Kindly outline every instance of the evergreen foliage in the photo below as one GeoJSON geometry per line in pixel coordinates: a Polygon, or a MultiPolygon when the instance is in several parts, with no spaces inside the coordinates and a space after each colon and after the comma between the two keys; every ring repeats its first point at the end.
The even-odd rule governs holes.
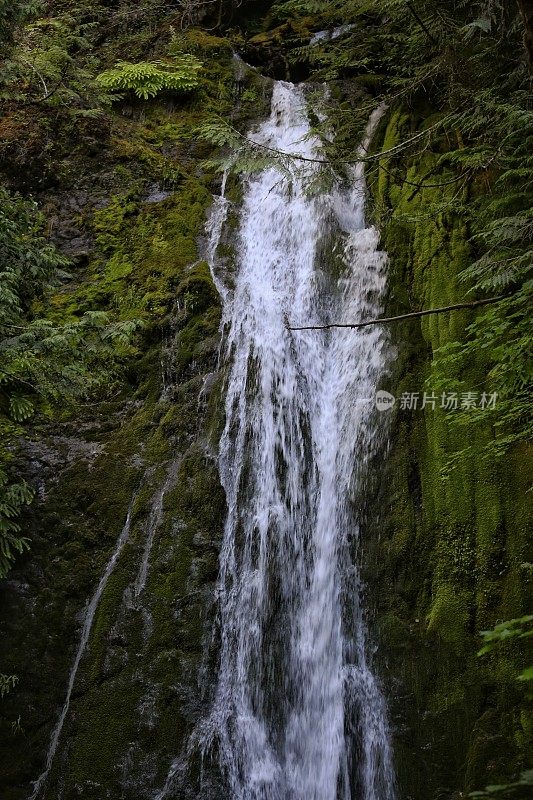
{"type": "Polygon", "coordinates": [[[36,13],[43,10],[38,5],[25,4],[15,21],[19,24],[13,27],[12,45],[8,50],[7,57],[0,65],[0,101],[25,106],[36,105],[64,110],[75,116],[97,116],[109,102],[106,94],[96,82],[95,77],[97,59],[92,51],[95,23],[81,21],[75,13],[67,12],[48,17],[36,17],[36,13]]]}
{"type": "MultiPolygon", "coordinates": [[[[124,90],[131,91],[139,98],[146,100],[155,96],[162,91],[189,92],[198,87],[198,73],[201,68],[201,63],[195,56],[188,54],[182,54],[169,63],[161,61],[149,62],[142,62],[135,64],[123,61],[118,62],[115,67],[100,74],[97,79],[99,84],[110,91],[117,92],[124,90]]],[[[115,94],[113,100],[121,99],[122,94],[115,94]]]]}
{"type": "Polygon", "coordinates": [[[13,43],[15,32],[19,26],[36,13],[41,3],[31,1],[27,2],[16,0],[12,2],[9,0],[0,0],[0,44],[6,51],[13,43]]]}
{"type": "Polygon", "coordinates": [[[533,786],[533,770],[527,770],[521,774],[517,780],[507,784],[501,784],[489,785],[483,790],[470,793],[469,797],[479,800],[492,800],[495,798],[511,798],[514,800],[522,800],[531,796],[531,790],[533,786]]]}
{"type": "Polygon", "coordinates": [[[54,407],[63,409],[78,398],[87,397],[112,381],[115,368],[119,361],[134,352],[130,341],[138,325],[137,320],[115,323],[104,312],[88,312],[79,319],[58,324],[38,315],[36,309],[47,290],[68,279],[66,260],[42,235],[43,221],[34,203],[9,194],[5,189],[0,189],[0,430],[2,437],[0,452],[0,577],[4,576],[16,555],[28,547],[28,539],[22,535],[19,518],[23,507],[31,503],[34,492],[13,467],[13,451],[27,421],[37,414],[50,414],[54,407]]]}
{"type": "Polygon", "coordinates": [[[15,687],[18,681],[18,677],[14,675],[8,675],[1,673],[0,676],[0,699],[3,699],[4,696],[15,687]]]}
{"type": "MultiPolygon", "coordinates": [[[[525,615],[525,616],[505,621],[496,625],[493,629],[480,632],[485,645],[480,649],[478,655],[483,656],[491,652],[504,643],[513,642],[517,643],[530,639],[533,635],[533,615],[525,615]]],[[[512,798],[516,800],[530,796],[533,785],[533,769],[522,772],[518,778],[510,783],[489,785],[480,791],[471,792],[468,797],[480,800],[491,800],[491,798],[512,798]]],[[[529,687],[533,681],[533,666],[529,666],[517,676],[517,680],[529,687]]],[[[527,692],[529,700],[533,699],[533,694],[530,688],[527,692]]]]}

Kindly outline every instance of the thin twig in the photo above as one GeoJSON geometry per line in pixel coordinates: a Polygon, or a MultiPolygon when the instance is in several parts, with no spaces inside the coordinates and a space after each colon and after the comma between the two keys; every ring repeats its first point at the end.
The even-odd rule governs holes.
{"type": "Polygon", "coordinates": [[[449,115],[425,130],[418,133],[403,142],[388,149],[372,155],[363,156],[353,159],[324,159],[314,158],[295,153],[291,153],[277,149],[250,139],[228,123],[220,118],[239,138],[244,140],[251,149],[258,148],[274,153],[278,156],[287,158],[289,160],[298,160],[306,162],[330,165],[333,163],[337,163],[350,165],[382,159],[387,156],[400,152],[410,144],[418,140],[441,126],[452,115],[449,115]]]}
{"type": "Polygon", "coordinates": [[[0,368],[0,373],[10,378],[31,388],[36,393],[42,394],[41,390],[38,387],[6,370],[0,368]]]}
{"type": "Polygon", "coordinates": [[[416,20],[420,26],[426,34],[430,41],[434,44],[436,43],[436,39],[431,33],[426,25],[414,8],[411,2],[407,2],[407,7],[410,12],[416,20]]]}
{"type": "Polygon", "coordinates": [[[306,330],[325,330],[335,328],[360,328],[369,326],[375,324],[389,323],[397,321],[456,310],[462,309],[466,309],[495,303],[508,298],[511,295],[501,295],[496,297],[465,303],[457,304],[433,309],[429,309],[400,315],[391,317],[374,319],[359,323],[355,323],[345,324],[335,323],[324,325],[302,326],[301,327],[287,326],[289,330],[293,331],[306,330]]]}
{"type": "Polygon", "coordinates": [[[437,183],[423,183],[415,182],[396,176],[391,172],[381,163],[380,167],[387,175],[400,183],[422,189],[429,188],[439,188],[453,184],[467,178],[475,170],[472,167],[467,169],[466,174],[460,175],[452,179],[437,183]]]}
{"type": "Polygon", "coordinates": [[[43,86],[44,90],[44,97],[47,97],[49,93],[48,88],[44,79],[40,72],[36,68],[33,64],[26,59],[19,55],[20,60],[25,64],[30,67],[40,80],[43,86]]]}

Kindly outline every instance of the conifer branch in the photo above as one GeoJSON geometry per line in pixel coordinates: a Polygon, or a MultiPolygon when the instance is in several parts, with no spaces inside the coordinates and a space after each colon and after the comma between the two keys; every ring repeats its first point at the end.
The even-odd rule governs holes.
{"type": "Polygon", "coordinates": [[[20,377],[0,367],[0,373],[5,376],[32,389],[35,393],[43,394],[39,388],[39,387],[20,377]]]}
{"type": "Polygon", "coordinates": [[[474,168],[469,168],[462,174],[451,179],[437,183],[430,183],[416,182],[405,179],[395,175],[384,167],[382,163],[378,166],[390,177],[404,185],[412,186],[419,189],[432,188],[439,188],[451,185],[459,182],[463,180],[467,180],[470,175],[474,172],[474,168]]]}

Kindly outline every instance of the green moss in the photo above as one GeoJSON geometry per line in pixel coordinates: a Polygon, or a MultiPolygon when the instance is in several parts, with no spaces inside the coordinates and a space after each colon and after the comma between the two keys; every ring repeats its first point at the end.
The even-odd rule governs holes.
{"type": "Polygon", "coordinates": [[[458,592],[454,584],[440,583],[432,603],[428,619],[428,633],[437,632],[444,642],[449,645],[456,651],[460,652],[465,650],[469,642],[468,632],[469,628],[469,612],[471,605],[471,598],[467,591],[458,592]]]}
{"type": "MultiPolygon", "coordinates": [[[[205,377],[216,370],[221,304],[206,263],[199,262],[198,239],[219,178],[204,172],[203,160],[211,155],[211,146],[198,139],[197,128],[212,114],[228,115],[237,126],[269,102],[266,83],[251,69],[239,78],[239,98],[236,93],[232,49],[227,40],[204,31],[190,30],[177,37],[184,52],[196,52],[205,65],[195,97],[125,105],[88,124],[98,132],[98,150],[90,155],[73,145],[83,122],[61,144],[66,164],[56,171],[50,217],[60,208],[59,235],[70,225],[81,231],[84,252],[73,267],[73,280],[53,292],[45,312],[56,321],[75,319],[88,310],[102,309],[119,319],[143,318],[145,327],[137,342],[139,355],[124,365],[122,384],[108,388],[108,399],[81,406],[75,420],[53,420],[35,434],[36,470],[47,491],[29,524],[33,537],[31,560],[21,566],[25,591],[12,594],[2,613],[2,665],[20,675],[20,684],[1,710],[0,795],[6,786],[17,787],[9,800],[19,800],[42,769],[51,730],[61,708],[80,633],[80,620],[115,547],[133,498],[131,534],[109,579],[95,615],[89,645],[80,664],[70,707],[46,794],[71,800],[82,795],[89,800],[131,795],[133,785],[160,787],[172,762],[198,718],[198,674],[205,633],[210,627],[225,503],[214,456],[224,415],[220,376],[205,377]],[[156,519],[145,589],[137,599],[132,592],[146,543],[148,524],[156,519]],[[83,447],[72,459],[62,439],[95,446],[95,456],[86,456],[83,447]],[[12,736],[10,724],[21,713],[22,736],[12,736]],[[155,189],[172,193],[160,202],[148,202],[155,189]],[[39,460],[48,445],[55,458],[39,460]],[[166,491],[159,509],[161,487],[166,491]]],[[[114,31],[112,43],[102,43],[102,57],[112,65],[118,56],[142,60],[172,39],[168,25],[148,33],[143,21],[138,33],[114,31]]],[[[241,201],[239,181],[229,180],[228,191],[234,204],[241,201]]]]}
{"type": "MultiPolygon", "coordinates": [[[[490,627],[497,621],[525,613],[527,590],[523,569],[528,522],[524,460],[516,449],[504,463],[486,459],[486,448],[494,436],[491,417],[474,419],[466,410],[446,411],[440,408],[440,393],[490,390],[491,353],[481,352],[467,364],[449,358],[450,349],[470,335],[471,312],[462,311],[431,316],[396,326],[394,334],[399,353],[386,387],[397,396],[404,392],[436,392],[436,407],[412,412],[397,410],[391,429],[392,447],[384,470],[379,464],[381,483],[374,506],[388,508],[372,524],[364,549],[373,613],[380,623],[381,666],[394,698],[400,688],[401,701],[392,700],[392,715],[398,731],[395,744],[402,793],[421,800],[438,797],[441,786],[460,792],[508,777],[525,764],[525,729],[521,721],[523,696],[512,682],[520,668],[521,656],[517,651],[496,654],[491,662],[475,657],[479,646],[478,631],[490,627]]],[[[458,278],[471,259],[468,227],[454,209],[454,197],[459,187],[453,183],[438,189],[412,186],[427,181],[446,184],[455,174],[437,163],[439,155],[428,150],[422,154],[380,161],[379,172],[369,177],[376,217],[391,261],[388,307],[390,314],[460,303],[468,289],[458,278]]],[[[382,128],[376,148],[389,149],[414,132],[415,119],[398,108],[382,128]]],[[[476,189],[472,186],[459,189],[465,196],[476,189]]]]}
{"type": "Polygon", "coordinates": [[[100,254],[93,260],[87,281],[81,284],[75,292],[59,295],[55,304],[56,308],[63,305],[63,315],[76,314],[97,307],[116,307],[121,318],[141,317],[153,324],[163,319],[171,308],[184,270],[197,256],[197,239],[212,195],[198,179],[186,179],[181,189],[162,203],[145,205],[133,200],[129,194],[122,197],[114,196],[107,207],[94,213],[93,225],[100,254]]]}
{"type": "Polygon", "coordinates": [[[200,262],[187,270],[186,275],[177,288],[176,293],[177,298],[183,302],[184,309],[189,313],[195,315],[207,310],[211,306],[219,304],[219,296],[213,282],[209,266],[206,262],[200,262]]]}
{"type": "Polygon", "coordinates": [[[190,28],[182,32],[175,37],[173,45],[173,49],[182,49],[187,52],[195,52],[211,58],[222,55],[231,58],[233,54],[233,49],[232,44],[228,39],[215,35],[199,28],[190,28]]]}

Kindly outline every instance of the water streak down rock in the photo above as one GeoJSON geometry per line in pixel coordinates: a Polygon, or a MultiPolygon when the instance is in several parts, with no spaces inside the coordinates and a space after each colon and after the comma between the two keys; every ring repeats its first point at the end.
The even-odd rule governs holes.
{"type": "Polygon", "coordinates": [[[95,615],[102,596],[109,579],[113,572],[130,534],[131,522],[134,503],[136,499],[134,495],[128,509],[125,522],[113,552],[107,564],[96,589],[85,610],[80,638],[74,661],[70,670],[65,699],[57,722],[52,732],[46,758],[44,770],[33,784],[33,789],[29,800],[37,800],[45,786],[57,751],[65,722],[69,711],[71,699],[79,668],[88,645],[95,615]]]}

